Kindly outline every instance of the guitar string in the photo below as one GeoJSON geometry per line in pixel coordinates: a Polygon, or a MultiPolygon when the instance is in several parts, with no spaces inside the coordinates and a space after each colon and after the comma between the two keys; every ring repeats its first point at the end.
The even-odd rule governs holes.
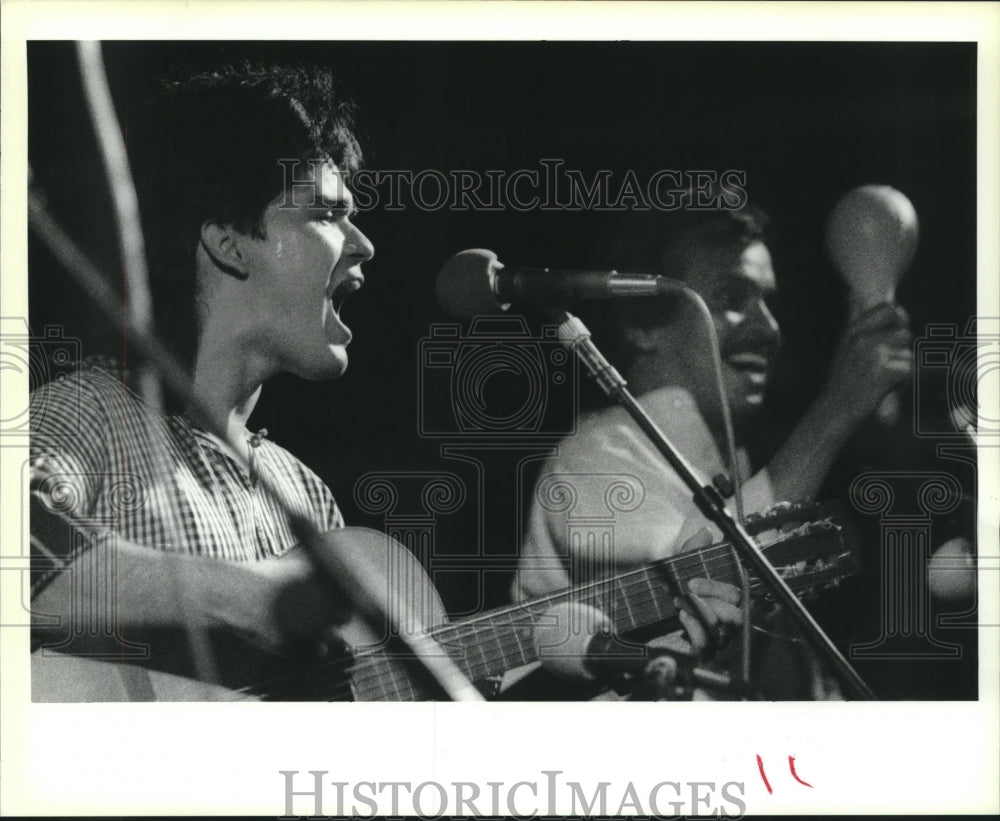
{"type": "MultiPolygon", "coordinates": [[[[502,625],[507,629],[506,636],[496,635],[493,640],[481,642],[478,648],[484,657],[483,662],[472,659],[456,658],[458,662],[466,661],[470,672],[474,675],[488,675],[495,661],[508,659],[518,656],[523,657],[524,644],[516,635],[517,630],[533,627],[534,617],[539,616],[537,602],[532,602],[522,610],[510,610],[476,620],[485,622],[486,626],[495,627],[499,623],[496,615],[505,616],[507,624],[502,625]],[[500,653],[487,658],[481,644],[495,645],[500,649],[500,653]],[[513,653],[509,648],[513,645],[513,653]]],[[[635,626],[637,612],[639,616],[638,625],[648,624],[665,618],[655,596],[648,589],[648,578],[642,590],[649,601],[642,601],[637,597],[631,600],[633,604],[628,618],[635,626]]],[[[449,632],[454,634],[452,639],[456,644],[481,632],[481,625],[471,625],[467,622],[457,622],[435,630],[435,637],[440,637],[442,633],[449,632]]],[[[615,581],[602,580],[596,586],[604,587],[613,594],[617,585],[615,581]]],[[[359,663],[358,683],[366,681],[359,663]]],[[[726,562],[727,569],[734,569],[735,565],[730,557],[730,561],[726,562]]],[[[808,574],[800,574],[798,580],[803,581],[808,580],[808,574]]],[[[754,592],[762,586],[759,581],[753,587],[754,592]]],[[[628,609],[618,606],[621,613],[628,613],[628,609]]],[[[649,568],[642,568],[635,572],[641,574],[649,568]]],[[[582,601],[582,597],[573,595],[575,599],[582,601]]],[[[380,671],[373,671],[373,675],[380,675],[380,671]]],[[[685,559],[694,558],[685,555],[685,559]]],[[[629,592],[623,586],[623,592],[629,592]]]]}
{"type": "MultiPolygon", "coordinates": [[[[697,565],[699,573],[686,575],[685,579],[704,574],[705,567],[699,555],[685,554],[661,562],[651,567],[638,568],[616,579],[604,579],[575,589],[563,591],[521,606],[481,616],[474,619],[444,625],[430,632],[437,638],[446,633],[452,642],[458,644],[481,633],[484,626],[495,631],[493,639],[480,643],[481,661],[458,657],[457,662],[466,662],[470,671],[482,671],[479,675],[486,676],[497,661],[519,656],[523,659],[524,644],[517,635],[517,629],[532,628],[545,603],[560,599],[586,600],[582,592],[597,593],[590,600],[599,599],[602,593],[613,598],[616,593],[629,601],[632,608],[617,606],[615,615],[626,614],[633,626],[659,621],[676,614],[676,610],[664,617],[657,596],[652,593],[651,585],[659,579],[650,572],[670,563],[679,576],[684,575],[682,565],[697,565]],[[481,644],[495,645],[500,651],[487,657],[481,644]],[[640,585],[643,597],[629,598],[640,585]],[[504,635],[499,634],[498,625],[504,629],[504,635]],[[640,578],[628,581],[632,576],[640,578]]],[[[388,692],[384,686],[386,674],[392,679],[396,695],[402,695],[398,679],[404,679],[404,685],[411,696],[416,695],[405,671],[399,670],[397,676],[389,665],[392,659],[379,648],[352,658],[341,659],[323,666],[324,671],[336,673],[345,686],[332,689],[348,696],[352,680],[362,687],[376,681],[387,697],[388,692]],[[344,681],[344,672],[353,667],[351,681],[344,681]]],[[[727,552],[725,564],[728,571],[735,568],[731,554],[727,552]]],[[[720,561],[714,558],[709,560],[714,565],[719,565],[720,561]]],[[[705,554],[719,551],[710,548],[705,554]]]]}
{"type": "MultiPolygon", "coordinates": [[[[633,604],[633,624],[635,613],[651,613],[660,609],[655,606],[647,610],[648,605],[657,600],[650,588],[657,579],[653,572],[671,565],[672,576],[680,582],[705,573],[706,563],[719,564],[719,559],[695,560],[693,556],[685,555],[663,560],[652,567],[637,568],[615,579],[602,579],[576,588],[562,590],[526,604],[491,614],[484,614],[473,619],[444,625],[430,632],[437,639],[460,644],[485,628],[495,629],[499,623],[506,631],[504,636],[497,635],[489,644],[498,644],[500,654],[493,653],[480,663],[487,672],[498,660],[505,660],[517,655],[523,657],[522,643],[515,634],[517,629],[534,628],[535,619],[553,602],[570,599],[578,601],[596,601],[613,596],[616,587],[623,598],[629,596],[638,588],[651,602],[641,603],[637,596],[633,604]],[[698,574],[686,574],[684,565],[697,566],[698,574]]],[[[351,678],[360,688],[371,684],[372,680],[379,682],[385,675],[381,669],[389,658],[381,649],[357,657],[341,659],[322,666],[325,673],[333,672],[342,676],[351,666],[351,678]]],[[[665,616],[658,613],[653,622],[676,615],[676,611],[665,616]]],[[[726,551],[724,565],[732,566],[732,557],[726,551]]],[[[705,553],[723,552],[720,547],[706,549],[705,553]]],[[[404,670],[400,672],[400,677],[407,678],[404,670]]],[[[261,685],[255,684],[252,689],[257,690],[261,685]]]]}
{"type": "MultiPolygon", "coordinates": [[[[381,652],[376,652],[359,660],[347,660],[346,664],[328,667],[322,681],[317,681],[313,690],[323,693],[325,698],[349,699],[352,695],[351,681],[355,682],[360,692],[367,693],[367,698],[361,697],[357,700],[399,700],[404,699],[417,700],[419,696],[406,670],[393,663],[395,660],[381,652]],[[353,666],[354,674],[349,682],[345,677],[353,666]],[[372,693],[373,686],[380,692],[372,693]]],[[[507,625],[501,622],[492,624],[496,631],[495,641],[487,642],[501,651],[487,655],[478,644],[483,660],[465,659],[457,655],[452,656],[457,664],[466,661],[469,674],[474,680],[483,678],[496,671],[496,660],[504,660],[503,670],[521,665],[509,661],[514,658],[524,662],[532,661],[531,657],[525,658],[522,652],[525,645],[512,630],[514,626],[509,619],[507,625]]],[[[658,611],[648,610],[650,614],[658,611]]]]}
{"type": "MultiPolygon", "coordinates": [[[[616,622],[616,632],[623,633],[641,626],[671,618],[677,614],[677,610],[660,601],[674,593],[668,589],[655,589],[655,580],[648,577],[626,582],[613,582],[597,587],[590,596],[572,595],[572,600],[583,603],[597,603],[602,611],[616,622]]],[[[524,642],[526,629],[532,638],[537,619],[545,614],[545,610],[534,604],[521,613],[506,613],[507,630],[504,635],[497,634],[491,642],[488,638],[485,644],[499,649],[499,653],[482,654],[486,659],[481,662],[470,659],[468,665],[471,675],[483,675],[489,672],[496,661],[517,658],[524,664],[537,659],[525,657],[525,650],[535,650],[531,641],[524,642]]],[[[469,630],[469,625],[458,623],[449,638],[461,647],[465,639],[474,638],[480,629],[469,630]]],[[[491,619],[494,626],[499,620],[491,619]]]]}
{"type": "MultiPolygon", "coordinates": [[[[483,659],[456,656],[455,661],[466,666],[471,676],[481,678],[489,674],[499,660],[504,662],[504,669],[510,669],[509,660],[516,657],[524,660],[525,643],[517,632],[533,628],[537,617],[544,614],[543,605],[559,600],[594,601],[602,597],[612,599],[614,614],[627,630],[676,616],[676,609],[665,615],[658,599],[671,593],[655,588],[654,583],[663,579],[654,571],[668,569],[682,582],[698,576],[712,575],[708,565],[723,566],[735,576],[735,563],[727,545],[723,544],[695,553],[688,553],[631,571],[614,579],[602,579],[577,588],[561,591],[523,605],[463,621],[443,625],[429,632],[437,639],[444,639],[460,646],[465,640],[476,637],[485,628],[494,629],[494,637],[475,644],[483,659]],[[487,655],[482,645],[489,645],[500,650],[487,655]],[[615,601],[616,596],[628,604],[623,606],[615,601]],[[718,558],[709,556],[713,553],[725,553],[718,558]],[[693,566],[697,572],[687,573],[693,566]],[[638,588],[641,595],[634,595],[638,588]]],[[[417,696],[406,672],[393,666],[392,658],[379,648],[352,658],[348,657],[316,668],[327,675],[334,673],[343,685],[331,687],[333,694],[350,695],[352,680],[360,690],[376,682],[386,697],[390,695],[385,685],[387,676],[393,684],[394,695],[403,695],[403,687],[411,697],[417,696]],[[347,671],[352,673],[349,681],[343,677],[347,671]]],[[[817,528],[808,525],[784,537],[783,543],[817,528]]],[[[751,590],[760,589],[758,581],[751,590]]]]}
{"type": "MultiPolygon", "coordinates": [[[[571,589],[565,589],[525,604],[465,620],[444,625],[432,631],[436,639],[459,643],[486,628],[494,628],[500,623],[507,629],[533,626],[535,620],[547,606],[554,602],[567,600],[592,601],[614,594],[615,588],[627,595],[638,587],[653,600],[649,587],[655,581],[663,581],[652,577],[648,566],[630,571],[615,579],[603,579],[571,589]]],[[[682,564],[695,564],[689,555],[665,560],[675,564],[675,575],[684,575],[682,564]]],[[[637,599],[633,604],[633,611],[637,613],[642,605],[637,599]]],[[[704,568],[700,558],[697,563],[699,575],[703,575],[704,568]]],[[[359,673],[365,673],[359,661],[359,673]]],[[[714,565],[719,560],[709,559],[714,565]]],[[[671,612],[666,617],[676,614],[671,612]]],[[[657,620],[662,618],[658,613],[657,620]]]]}

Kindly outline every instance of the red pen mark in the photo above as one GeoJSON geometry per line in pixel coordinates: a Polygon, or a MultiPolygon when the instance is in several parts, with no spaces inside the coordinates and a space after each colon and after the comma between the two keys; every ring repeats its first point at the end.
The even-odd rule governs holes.
{"type": "MultiPolygon", "coordinates": [[[[797,774],[795,768],[795,759],[792,755],[788,757],[789,767],[792,775],[795,780],[804,785],[808,787],[813,788],[811,784],[802,780],[797,774]]],[[[760,760],[758,756],[758,761],[760,760]]]]}
{"type": "Polygon", "coordinates": [[[757,755],[756,758],[759,771],[764,784],[769,794],[772,794],[773,792],[765,773],[763,763],[760,755],[757,755]]]}

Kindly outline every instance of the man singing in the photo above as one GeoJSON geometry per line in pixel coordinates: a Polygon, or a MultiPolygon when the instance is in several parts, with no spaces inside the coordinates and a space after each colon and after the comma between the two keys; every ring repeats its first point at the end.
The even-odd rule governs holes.
{"type": "MultiPolygon", "coordinates": [[[[90,652],[113,653],[121,640],[153,643],[148,666],[169,674],[204,679],[206,666],[221,666],[235,654],[175,652],[176,636],[154,643],[164,632],[233,633],[266,650],[286,653],[291,645],[312,646],[354,601],[349,588],[337,595],[319,584],[306,557],[288,552],[298,540],[271,488],[320,533],[342,527],[341,515],[327,486],[296,458],[246,425],[266,379],[284,371],[308,379],[332,379],[344,373],[351,333],[340,317],[341,305],[364,281],[360,266],[373,256],[373,246],[355,225],[350,176],[361,158],[345,104],[335,96],[332,78],[324,71],[247,67],[209,72],[169,82],[130,127],[132,163],[139,180],[158,329],[190,370],[196,403],[169,398],[166,416],[150,413],[125,374],[95,365],[32,396],[31,468],[36,565],[32,586],[38,611],[33,644],[52,646],[80,613],[102,608],[101,594],[110,594],[115,618],[86,640],[78,634],[60,658],[35,654],[34,696],[41,699],[72,700],[155,697],[160,694],[128,665],[117,665],[120,681],[68,663],[90,652]],[[109,592],[94,586],[77,591],[70,581],[86,574],[61,572],[75,561],[78,569],[96,557],[104,562],[115,587],[109,592]],[[52,510],[80,525],[112,531],[118,539],[98,546],[60,533],[52,510]],[[59,627],[43,618],[43,611],[62,617],[59,627]]],[[[733,601],[702,601],[692,588],[692,606],[713,622],[741,620],[733,601]]]]}
{"type": "MultiPolygon", "coordinates": [[[[363,285],[362,264],[373,257],[373,244],[353,223],[354,209],[348,179],[360,160],[348,106],[336,94],[331,74],[324,70],[245,66],[192,75],[162,84],[129,135],[132,163],[140,189],[158,330],[190,371],[197,407],[169,396],[165,416],[149,413],[124,371],[90,364],[65,381],[44,385],[31,396],[32,531],[36,570],[32,579],[33,596],[44,594],[46,611],[62,617],[60,630],[39,614],[33,636],[35,646],[61,639],[74,618],[106,603],[88,600],[96,591],[70,588],[62,570],[87,549],[61,529],[53,510],[68,520],[111,530],[118,538],[99,547],[115,575],[114,604],[119,629],[134,637],[153,627],[230,628],[265,648],[282,648],[292,636],[310,637],[332,622],[338,606],[313,579],[306,557],[295,554],[278,562],[261,560],[281,556],[297,542],[281,505],[259,485],[262,475],[320,532],[342,527],[341,514],[327,486],[297,458],[246,426],[265,381],[283,371],[308,379],[333,379],[346,371],[351,331],[339,314],[342,304],[363,285]]],[[[36,698],[100,700],[135,696],[76,678],[65,660],[39,657],[33,677],[36,698]]],[[[171,672],[190,673],[189,662],[153,646],[151,662],[171,672]]]]}

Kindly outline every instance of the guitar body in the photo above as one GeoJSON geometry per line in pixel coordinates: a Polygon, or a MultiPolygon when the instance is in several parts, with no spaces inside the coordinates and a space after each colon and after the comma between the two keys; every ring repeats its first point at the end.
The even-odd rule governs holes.
{"type": "MultiPolygon", "coordinates": [[[[549,648],[537,646],[538,627],[551,631],[557,613],[572,613],[580,604],[604,614],[614,634],[627,638],[652,628],[665,632],[678,624],[675,597],[689,578],[704,577],[738,584],[738,564],[729,545],[713,545],[525,603],[450,622],[433,584],[411,552],[385,534],[363,528],[343,528],[295,549],[308,551],[321,578],[326,578],[336,599],[349,604],[353,617],[331,630],[331,640],[281,656],[265,653],[232,628],[186,633],[175,612],[147,613],[139,624],[119,625],[120,633],[75,628],[60,644],[40,646],[32,655],[32,700],[61,702],[135,700],[187,701],[230,700],[357,700],[400,701],[442,698],[443,691],[414,659],[409,636],[447,656],[469,682],[480,682],[540,661],[549,648]]],[[[785,507],[776,513],[755,519],[750,530],[768,544],[762,548],[794,591],[805,594],[859,571],[856,540],[835,506],[785,507]]],[[[87,566],[76,560],[33,600],[35,617],[66,612],[76,586],[88,580],[87,566]]],[[[767,596],[763,584],[751,577],[751,596],[767,596]]],[[[562,624],[564,630],[579,630],[579,625],[562,624]]]]}
{"type": "MultiPolygon", "coordinates": [[[[114,631],[102,630],[94,623],[67,628],[65,641],[49,642],[33,651],[31,658],[32,700],[36,702],[191,701],[267,700],[309,697],[322,701],[331,687],[344,698],[355,697],[343,687],[349,682],[349,670],[340,667],[338,681],[328,682],[329,669],[322,661],[279,657],[229,633],[212,634],[210,654],[215,671],[197,671],[189,646],[193,642],[174,612],[150,612],[139,625],[118,624],[114,631]],[[311,674],[324,679],[314,690],[307,679],[311,674]]],[[[347,622],[336,627],[336,636],[356,653],[377,653],[393,634],[390,620],[403,630],[429,630],[447,623],[444,607],[431,581],[411,552],[386,534],[363,528],[344,528],[326,533],[313,557],[333,574],[348,572],[365,583],[364,591],[352,586],[354,596],[364,596],[369,602],[367,618],[356,612],[347,622]]],[[[84,568],[70,565],[31,601],[34,614],[63,613],[77,585],[88,582],[84,568]]]]}
{"type": "Polygon", "coordinates": [[[43,649],[32,653],[30,670],[32,701],[46,703],[145,701],[179,702],[184,701],[218,701],[261,700],[256,695],[244,695],[239,691],[223,686],[111,659],[92,658],[43,649]]]}

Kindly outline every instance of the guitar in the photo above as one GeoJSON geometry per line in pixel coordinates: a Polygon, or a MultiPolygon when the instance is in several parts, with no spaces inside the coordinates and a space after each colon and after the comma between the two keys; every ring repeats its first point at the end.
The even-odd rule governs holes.
{"type": "MultiPolygon", "coordinates": [[[[470,682],[481,682],[540,660],[535,638],[536,626],[552,623],[552,607],[574,602],[591,606],[608,616],[614,633],[625,638],[656,629],[665,631],[677,622],[678,611],[672,601],[686,581],[700,576],[739,585],[739,564],[729,544],[717,544],[678,555],[519,605],[505,607],[449,622],[440,599],[425,571],[409,550],[383,533],[361,528],[346,528],[324,534],[324,549],[361,564],[361,572],[378,579],[393,627],[372,631],[372,620],[354,616],[336,630],[349,649],[322,660],[275,657],[231,635],[222,645],[220,681],[210,684],[156,669],[159,653],[137,662],[149,677],[138,688],[142,698],[170,701],[223,699],[400,701],[434,699],[439,694],[397,637],[415,623],[447,653],[470,682]]],[[[746,526],[791,588],[800,595],[822,589],[860,571],[857,540],[839,505],[785,506],[769,514],[750,518],[746,526]]],[[[32,654],[32,688],[34,701],[107,701],[135,698],[136,689],[123,685],[123,678],[136,675],[124,657],[72,655],[42,646],[32,654]]],[[[72,572],[64,572],[32,603],[36,612],[45,612],[49,597],[62,595],[57,586],[73,583],[72,572]]],[[[763,583],[750,575],[751,597],[766,597],[763,583]]]]}

